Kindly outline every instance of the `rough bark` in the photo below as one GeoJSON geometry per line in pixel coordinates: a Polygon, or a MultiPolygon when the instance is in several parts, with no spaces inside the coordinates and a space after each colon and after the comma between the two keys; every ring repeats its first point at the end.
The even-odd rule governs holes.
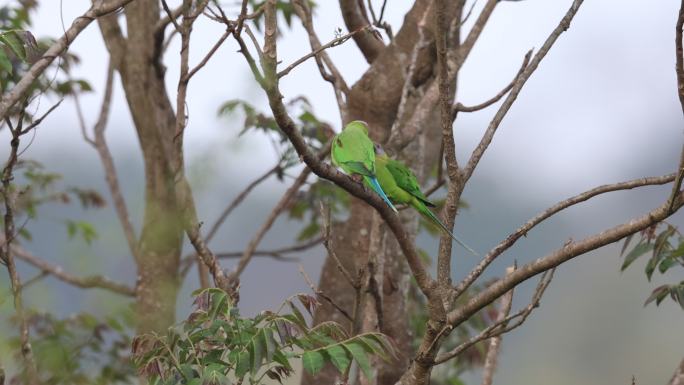
{"type": "Polygon", "coordinates": [[[179,286],[178,277],[183,231],[179,206],[176,201],[173,164],[177,160],[173,148],[173,143],[176,121],[174,112],[164,84],[164,68],[161,62],[161,36],[156,34],[155,27],[159,19],[160,11],[158,0],[138,0],[127,6],[125,12],[127,38],[123,37],[114,15],[100,21],[100,28],[121,79],[127,101],[139,140],[145,165],[145,205],[142,228],[138,242],[136,260],[138,275],[136,287],[136,307],[138,318],[137,332],[163,331],[175,321],[176,296],[179,286]]]}
{"type": "MultiPolygon", "coordinates": [[[[418,0],[406,15],[403,26],[394,39],[372,62],[370,67],[358,82],[351,87],[347,103],[349,118],[364,120],[369,124],[371,138],[383,144],[390,137],[392,130],[402,126],[413,114],[420,101],[423,90],[436,78],[434,34],[429,25],[423,25],[424,17],[430,10],[431,1],[418,0]],[[410,86],[411,90],[402,102],[402,97],[405,81],[415,48],[417,51],[415,70],[411,73],[410,86]],[[420,28],[424,29],[425,39],[420,41],[420,28]],[[402,103],[402,115],[397,117],[402,103]]],[[[374,383],[381,384],[394,384],[406,369],[411,358],[411,337],[406,309],[406,299],[410,280],[407,267],[400,248],[392,234],[382,225],[380,235],[384,251],[383,281],[378,294],[382,303],[382,313],[379,318],[386,321],[380,325],[381,331],[392,337],[400,353],[397,361],[389,363],[378,362],[378,371],[374,383]]],[[[373,209],[359,199],[353,199],[348,220],[333,227],[333,246],[335,253],[349,271],[356,272],[366,264],[369,251],[373,209]]],[[[431,105],[430,111],[426,112],[425,129],[422,135],[397,155],[409,165],[421,180],[434,165],[438,155],[440,143],[438,110],[431,105]]],[[[335,302],[351,314],[354,303],[354,290],[337,268],[336,262],[329,257],[323,266],[318,288],[333,298],[335,302]]],[[[314,319],[315,324],[331,319],[346,325],[342,315],[329,304],[325,304],[317,310],[314,319]]],[[[338,375],[333,368],[328,368],[314,377],[304,374],[302,385],[328,383],[334,383],[338,375]]],[[[415,214],[410,210],[405,210],[401,215],[415,236],[417,225],[415,214]]],[[[374,306],[360,306],[366,309],[374,309],[374,306]]]]}

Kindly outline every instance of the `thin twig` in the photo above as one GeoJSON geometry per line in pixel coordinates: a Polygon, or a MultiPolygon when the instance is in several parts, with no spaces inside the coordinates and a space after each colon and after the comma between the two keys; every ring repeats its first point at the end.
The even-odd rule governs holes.
{"type": "Polygon", "coordinates": [[[29,383],[38,383],[38,373],[29,337],[29,328],[24,309],[21,287],[21,280],[15,264],[12,245],[15,236],[14,213],[14,202],[16,198],[16,192],[12,183],[13,177],[13,172],[18,160],[18,152],[25,108],[23,107],[16,128],[13,127],[9,118],[5,119],[12,136],[10,144],[11,150],[7,161],[2,173],[2,188],[0,192],[3,198],[5,211],[4,218],[4,240],[0,245],[0,261],[7,267],[14,301],[14,305],[19,324],[20,340],[21,351],[27,376],[29,383]]]}
{"type": "Polygon", "coordinates": [[[303,267],[300,263],[299,268],[300,272],[311,289],[316,295],[318,297],[322,298],[332,306],[338,311],[346,318],[353,323],[353,319],[349,313],[335,302],[331,297],[327,295],[322,291],[316,288],[312,281],[303,268],[303,267]]]}
{"type": "Polygon", "coordinates": [[[574,0],[571,6],[556,28],[552,32],[530,62],[511,90],[507,97],[494,116],[480,142],[473,152],[468,162],[463,171],[463,181],[464,183],[471,177],[473,172],[493,138],[496,131],[509,110],[515,101],[526,82],[538,67],[540,63],[555,43],[560,35],[568,29],[572,20],[582,4],[584,0],[574,0]]]}
{"type": "MultiPolygon", "coordinates": [[[[682,37],[684,26],[684,0],[682,0],[676,25],[675,36],[676,73],[678,88],[678,95],[683,113],[684,113],[684,56],[683,37],[682,37]]],[[[671,210],[674,204],[674,200],[681,188],[682,180],[684,177],[684,144],[681,151],[679,164],[676,177],[669,200],[671,210]]]]}
{"type": "Polygon", "coordinates": [[[523,62],[518,72],[512,81],[503,89],[496,95],[488,100],[482,103],[472,106],[465,106],[459,102],[453,108],[453,116],[452,121],[455,117],[457,112],[473,112],[481,110],[486,108],[496,103],[502,98],[511,90],[522,74],[528,64],[532,54],[532,49],[526,53],[523,62]]]}
{"type": "Polygon", "coordinates": [[[283,70],[277,73],[277,78],[281,78],[287,75],[294,68],[310,58],[316,56],[321,52],[329,48],[340,45],[347,41],[353,36],[359,32],[366,31],[369,27],[363,27],[358,29],[344,35],[336,38],[314,50],[313,51],[297,60],[288,66],[283,70]]]}
{"type": "Polygon", "coordinates": [[[332,243],[332,237],[331,235],[332,227],[330,211],[330,207],[324,207],[322,201],[320,209],[323,222],[323,238],[322,236],[323,243],[328,253],[336,263],[338,269],[343,275],[351,286],[357,290],[360,288],[361,284],[358,279],[354,279],[350,273],[341,262],[334,250],[332,243]]]}
{"type": "MultiPolygon", "coordinates": [[[[543,273],[531,300],[529,305],[512,315],[507,316],[486,328],[476,335],[467,340],[448,352],[441,354],[435,358],[434,364],[437,365],[445,362],[457,356],[478,342],[507,333],[523,324],[534,309],[538,307],[541,299],[545,291],[551,282],[555,271],[555,267],[549,271],[543,273]],[[512,320],[517,320],[512,324],[508,325],[512,320]]],[[[512,273],[506,276],[512,276],[512,273]]]]}
{"type": "Polygon", "coordinates": [[[92,139],[88,138],[86,125],[78,95],[74,93],[74,100],[79,122],[81,126],[81,130],[86,141],[97,151],[104,169],[105,177],[114,205],[117,216],[123,230],[129,250],[134,258],[138,258],[137,241],[137,236],[130,218],[127,206],[121,190],[117,172],[114,161],[106,141],[105,132],[111,107],[111,103],[113,92],[113,87],[114,69],[113,62],[110,61],[107,72],[104,94],[98,119],[94,126],[93,130],[94,134],[92,139]]]}
{"type": "Polygon", "coordinates": [[[212,226],[206,236],[206,242],[210,242],[216,234],[221,226],[236,207],[250,194],[253,189],[283,168],[279,162],[273,167],[260,176],[249,184],[243,191],[238,194],[222,212],[220,216],[212,226]]]}
{"type": "Polygon", "coordinates": [[[55,265],[36,256],[24,249],[18,246],[12,246],[11,251],[16,257],[40,269],[43,273],[51,275],[64,282],[80,288],[101,288],[116,293],[131,297],[135,296],[135,289],[123,283],[117,282],[101,275],[96,275],[84,277],[78,277],[67,272],[60,266],[55,265]]]}
{"type": "MultiPolygon", "coordinates": [[[[492,385],[494,373],[497,367],[498,361],[498,357],[501,345],[502,336],[500,335],[491,338],[489,344],[483,367],[483,372],[481,385],[492,385]]],[[[497,322],[502,322],[509,314],[512,306],[513,294],[514,290],[512,289],[501,298],[501,303],[497,319],[497,322]]],[[[516,265],[506,268],[506,275],[511,274],[515,269],[516,265]]]]}
{"type": "Polygon", "coordinates": [[[0,121],[4,121],[8,114],[11,107],[28,92],[37,77],[41,75],[50,64],[65,51],[81,32],[94,20],[100,17],[105,16],[125,6],[133,0],[111,0],[96,3],[85,13],[75,19],[71,27],[66,31],[64,35],[54,42],[41,58],[34,63],[29,70],[25,72],[20,81],[10,90],[4,93],[0,102],[0,121]]]}
{"type": "Polygon", "coordinates": [[[594,197],[605,193],[636,188],[651,185],[661,185],[669,183],[674,180],[675,174],[663,175],[665,176],[644,178],[613,184],[600,186],[564,200],[550,207],[528,221],[490,251],[482,260],[455,288],[455,295],[458,296],[465,292],[485,270],[489,264],[506,250],[513,246],[517,240],[526,235],[533,228],[545,220],[567,208],[588,200],[594,197]]]}
{"type": "Polygon", "coordinates": [[[254,255],[256,248],[282,211],[286,208],[290,201],[294,197],[310,174],[310,169],[305,168],[290,187],[281,198],[257,232],[251,240],[242,255],[235,269],[231,274],[236,277],[241,275],[241,274],[247,266],[254,255]]]}

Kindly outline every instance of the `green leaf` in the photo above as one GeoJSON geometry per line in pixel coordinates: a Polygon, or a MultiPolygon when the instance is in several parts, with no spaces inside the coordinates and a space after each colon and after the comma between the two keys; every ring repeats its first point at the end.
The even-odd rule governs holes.
{"type": "Polygon", "coordinates": [[[250,353],[251,365],[251,375],[255,376],[260,368],[263,357],[264,345],[262,344],[263,340],[258,334],[256,337],[251,340],[249,348],[250,353]]]}
{"type": "Polygon", "coordinates": [[[629,244],[635,233],[632,233],[626,237],[622,248],[620,254],[620,256],[624,255],[624,253],[626,250],[629,244]]]}
{"type": "Polygon", "coordinates": [[[644,304],[644,306],[648,305],[652,301],[656,300],[656,305],[660,305],[659,304],[668,294],[670,289],[669,285],[662,285],[653,290],[651,294],[647,299],[644,304]]]}
{"type": "Polygon", "coordinates": [[[641,242],[626,256],[624,261],[621,267],[621,271],[623,271],[630,265],[639,257],[644,254],[653,249],[653,244],[641,242]]]}
{"type": "Polygon", "coordinates": [[[660,262],[658,266],[658,269],[661,274],[663,274],[669,269],[673,266],[677,264],[677,261],[673,258],[668,256],[661,261],[660,262]]]}
{"type": "Polygon", "coordinates": [[[27,61],[27,56],[26,51],[24,45],[23,39],[19,36],[18,31],[13,30],[11,31],[7,31],[0,33],[0,42],[7,46],[18,58],[25,62],[27,61]]]}
{"type": "Polygon", "coordinates": [[[304,369],[313,375],[317,374],[322,368],[324,364],[324,357],[322,353],[318,351],[314,350],[315,351],[309,351],[305,352],[302,356],[302,361],[304,369]]]}
{"type": "Polygon", "coordinates": [[[363,372],[367,379],[372,379],[372,372],[369,358],[363,345],[358,342],[351,342],[343,345],[345,349],[350,352],[354,359],[356,361],[363,372]]]}
{"type": "Polygon", "coordinates": [[[297,236],[297,241],[303,241],[308,240],[320,233],[320,228],[319,224],[315,221],[310,222],[304,229],[303,228],[297,236]]]}
{"type": "Polygon", "coordinates": [[[0,49],[0,69],[5,71],[6,72],[11,74],[13,71],[13,67],[11,62],[7,56],[3,49],[0,49]]]}
{"type": "Polygon", "coordinates": [[[348,367],[351,361],[346,350],[340,345],[333,345],[326,348],[325,351],[329,356],[332,363],[338,369],[340,373],[344,373],[348,367]]]}

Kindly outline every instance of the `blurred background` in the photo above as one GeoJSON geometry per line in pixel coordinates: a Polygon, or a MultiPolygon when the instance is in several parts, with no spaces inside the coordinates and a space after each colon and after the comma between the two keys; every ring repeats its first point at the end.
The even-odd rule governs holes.
{"type": "MultiPolygon", "coordinates": [[[[525,86],[464,193],[469,207],[458,217],[456,233],[482,255],[536,213],[563,199],[602,184],[674,172],[682,142],[682,112],[676,93],[674,34],[678,1],[603,0],[585,2],[572,24],[525,86]]],[[[644,260],[621,274],[620,245],[611,245],[562,265],[539,307],[522,327],[505,336],[495,384],[630,384],[634,374],[637,384],[665,384],[684,355],[684,311],[671,300],[643,307],[644,300],[657,285],[684,280],[681,268],[663,276],[657,273],[649,283],[643,273],[644,260]]],[[[243,119],[219,117],[216,112],[227,99],[243,98],[266,112],[269,105],[230,38],[190,84],[188,99],[189,125],[186,131],[186,162],[201,220],[211,224],[222,210],[245,186],[274,165],[277,158],[266,135],[254,132],[239,136],[243,119]]],[[[500,3],[460,74],[457,99],[465,105],[477,104],[493,96],[513,78],[527,50],[540,47],[572,2],[530,0],[500,3]]],[[[111,205],[102,210],[82,210],[75,205],[44,206],[27,225],[35,239],[23,246],[35,254],[80,274],[102,274],[133,284],[135,280],[134,266],[111,205]],[[100,237],[91,244],[68,236],[64,222],[67,218],[93,222],[100,237]]],[[[563,212],[533,231],[489,268],[488,277],[500,275],[514,260],[522,265],[562,246],[569,238],[576,240],[640,215],[662,203],[671,190],[667,185],[605,195],[563,212]]],[[[63,174],[62,184],[96,189],[109,199],[99,158],[81,136],[72,100],[66,100],[41,126],[21,157],[43,162],[50,171],[63,174]]],[[[301,262],[280,262],[265,258],[254,259],[241,279],[241,309],[245,315],[278,306],[286,296],[309,289],[297,270],[301,263],[310,276],[317,278],[326,253],[320,247],[297,255],[301,262]]],[[[142,215],[144,178],[140,150],[121,89],[117,83],[111,119],[106,133],[133,221],[138,229],[142,215]]],[[[292,180],[286,177],[284,183],[272,178],[257,188],[233,213],[210,245],[214,251],[241,251],[292,180]]],[[[101,315],[128,302],[100,290],[77,290],[49,277],[27,288],[27,306],[64,316],[83,310],[101,315]]],[[[97,119],[108,58],[96,25],[92,24],[70,47],[83,59],[73,71],[74,77],[88,79],[96,90],[81,97],[89,126],[97,119]]],[[[339,114],[329,85],[320,79],[313,60],[301,65],[282,81],[282,92],[288,99],[302,94],[311,101],[316,116],[340,130],[339,114]]],[[[87,0],[43,1],[34,17],[34,35],[56,37],[90,5],[87,0]]],[[[493,107],[479,113],[460,114],[455,126],[458,160],[466,161],[497,108],[493,107]]],[[[353,84],[368,66],[352,41],[328,51],[349,84],[353,84]]],[[[284,66],[309,52],[307,36],[296,19],[290,28],[284,28],[278,51],[284,66]]],[[[334,39],[336,28],[345,28],[336,1],[318,1],[313,20],[322,42],[334,39]]],[[[190,62],[199,62],[223,31],[220,25],[205,20],[195,25],[190,62]]],[[[302,224],[282,216],[261,244],[261,249],[291,245],[302,224]]],[[[10,333],[6,317],[13,312],[11,300],[0,303],[0,361],[8,363],[11,353],[4,342],[10,333]]],[[[166,56],[168,92],[175,97],[179,49],[177,40],[166,56]]],[[[178,319],[186,318],[198,277],[193,269],[179,298],[178,319]]],[[[386,18],[397,31],[411,2],[388,2],[386,18]]],[[[457,248],[454,280],[463,276],[478,260],[457,248]]],[[[536,283],[533,279],[516,291],[514,308],[526,305],[536,283]]],[[[419,238],[419,245],[435,256],[439,241],[425,234],[419,238]]],[[[0,131],[0,159],[5,159],[9,151],[7,130],[0,131]]],[[[669,220],[673,225],[684,226],[684,217],[680,212],[669,220]]],[[[24,280],[36,272],[20,262],[24,280]]],[[[5,271],[0,274],[3,293],[10,287],[5,271]]],[[[479,383],[478,372],[463,377],[471,384],[479,383]]],[[[56,100],[43,99],[43,110],[56,100]]],[[[235,261],[223,260],[224,267],[231,268],[235,261]]]]}

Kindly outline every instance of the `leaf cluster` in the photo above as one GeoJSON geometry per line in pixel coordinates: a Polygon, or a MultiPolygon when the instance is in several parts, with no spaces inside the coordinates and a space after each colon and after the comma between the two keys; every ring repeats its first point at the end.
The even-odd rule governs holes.
{"type": "MultiPolygon", "coordinates": [[[[132,316],[128,312],[100,319],[88,313],[80,313],[64,319],[58,319],[52,314],[32,313],[28,318],[32,336],[32,346],[37,365],[40,369],[41,383],[47,385],[56,384],[91,384],[102,385],[114,383],[132,382],[136,377],[135,368],[131,365],[129,349],[131,341],[132,316]]],[[[13,337],[8,345],[19,355],[21,350],[20,337],[13,337]]],[[[25,383],[25,379],[18,377],[10,380],[10,383],[25,383]]]]}
{"type": "Polygon", "coordinates": [[[294,372],[291,361],[301,359],[304,369],[313,374],[317,373],[328,362],[344,374],[349,370],[352,361],[356,361],[361,369],[370,377],[370,356],[376,355],[387,359],[394,354],[394,349],[387,337],[378,333],[368,333],[351,337],[338,323],[329,322],[310,327],[301,308],[311,317],[318,303],[314,297],[304,294],[299,294],[288,299],[277,312],[265,311],[252,318],[240,316],[237,308],[233,307],[226,292],[216,288],[196,291],[195,309],[185,321],[169,329],[165,335],[148,334],[137,337],[133,343],[134,361],[140,372],[153,384],[186,384],[190,385],[209,384],[261,384],[266,377],[280,382],[294,372]],[[289,309],[289,313],[281,314],[283,309],[289,309]]]}
{"type": "MultiPolygon", "coordinates": [[[[625,238],[621,252],[624,258],[621,268],[622,272],[637,260],[643,256],[648,256],[645,268],[645,273],[649,282],[657,269],[660,274],[664,274],[675,266],[684,267],[684,238],[677,228],[665,222],[661,222],[640,232],[636,243],[627,254],[634,234],[625,238]]],[[[662,285],[653,290],[644,305],[655,301],[657,306],[668,296],[684,309],[684,280],[676,284],[662,285]]]]}

